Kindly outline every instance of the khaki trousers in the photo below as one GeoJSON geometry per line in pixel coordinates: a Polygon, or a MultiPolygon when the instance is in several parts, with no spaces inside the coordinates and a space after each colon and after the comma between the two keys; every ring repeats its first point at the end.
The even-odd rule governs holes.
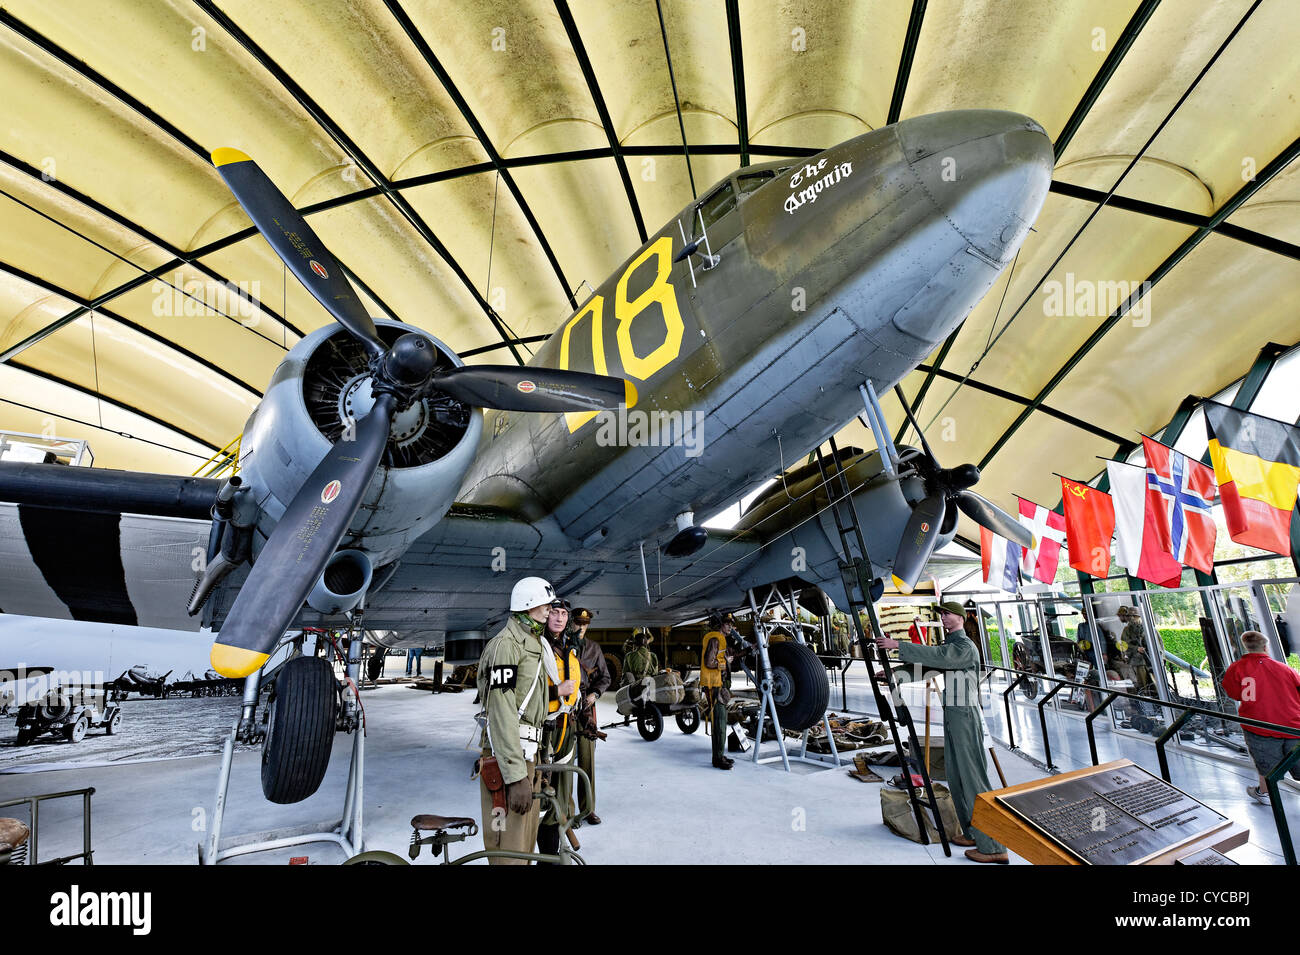
{"type": "Polygon", "coordinates": [[[581,813],[595,812],[595,777],[594,760],[597,741],[581,735],[577,739],[578,765],[587,775],[590,781],[590,787],[575,779],[574,784],[580,793],[579,804],[581,813]]]}
{"type": "MultiPolygon", "coordinates": [[[[534,853],[539,823],[539,801],[534,799],[528,813],[523,815],[507,811],[494,813],[492,795],[480,776],[481,813],[484,850],[495,849],[534,853]]],[[[531,778],[534,794],[540,790],[540,776],[535,769],[535,762],[531,760],[526,763],[527,778],[531,778]]],[[[530,859],[489,858],[489,865],[530,865],[530,859]]]]}

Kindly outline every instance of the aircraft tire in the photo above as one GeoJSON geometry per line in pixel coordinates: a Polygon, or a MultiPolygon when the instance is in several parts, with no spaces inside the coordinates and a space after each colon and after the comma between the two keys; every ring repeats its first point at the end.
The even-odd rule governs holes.
{"type": "Polygon", "coordinates": [[[323,657],[299,656],[283,665],[273,685],[266,734],[262,754],[261,778],[264,795],[269,801],[280,804],[297,803],[315,793],[323,779],[327,768],[334,737],[338,697],[333,669],[323,657]]]}
{"type": "Polygon", "coordinates": [[[821,721],[829,704],[829,683],[824,666],[811,647],[791,640],[770,644],[768,653],[773,670],[773,691],[782,728],[798,731],[808,729],[821,721]]]}

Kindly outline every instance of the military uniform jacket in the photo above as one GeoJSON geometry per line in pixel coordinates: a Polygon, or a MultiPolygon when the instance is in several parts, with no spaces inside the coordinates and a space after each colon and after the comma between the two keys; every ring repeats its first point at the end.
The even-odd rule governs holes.
{"type": "Polygon", "coordinates": [[[701,687],[717,688],[723,685],[723,672],[726,668],[727,662],[725,656],[727,644],[725,636],[719,631],[710,631],[705,636],[701,654],[701,666],[699,683],[701,687]],[[709,666],[710,654],[713,650],[713,665],[709,666]]]}
{"type": "Polygon", "coordinates": [[[625,671],[637,680],[654,673],[658,671],[658,663],[657,656],[647,648],[637,647],[628,653],[624,662],[625,671]]]}
{"type": "Polygon", "coordinates": [[[937,646],[927,646],[900,641],[898,648],[899,660],[906,664],[919,664],[925,669],[945,671],[943,702],[945,713],[954,708],[980,710],[978,683],[980,662],[978,649],[962,629],[945,633],[945,642],[937,646]]]}
{"type": "Polygon", "coordinates": [[[516,615],[512,615],[505,627],[488,642],[479,661],[477,685],[487,715],[487,725],[481,740],[483,752],[496,756],[504,781],[509,784],[527,777],[527,765],[520,739],[521,726],[535,730],[539,739],[541,728],[547,716],[547,677],[543,663],[543,638],[516,615]]]}
{"type": "Polygon", "coordinates": [[[590,692],[599,697],[609,688],[612,680],[602,647],[594,640],[583,637],[577,639],[583,676],[582,680],[584,694],[590,692]]]}

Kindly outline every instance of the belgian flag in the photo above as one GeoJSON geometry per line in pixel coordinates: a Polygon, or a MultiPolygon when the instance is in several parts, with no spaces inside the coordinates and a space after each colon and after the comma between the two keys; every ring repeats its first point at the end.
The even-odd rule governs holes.
{"type": "Polygon", "coordinates": [[[1300,483],[1300,428],[1214,402],[1205,402],[1204,413],[1209,441],[1209,451],[1220,493],[1226,522],[1231,540],[1282,555],[1290,554],[1290,525],[1300,483]]]}

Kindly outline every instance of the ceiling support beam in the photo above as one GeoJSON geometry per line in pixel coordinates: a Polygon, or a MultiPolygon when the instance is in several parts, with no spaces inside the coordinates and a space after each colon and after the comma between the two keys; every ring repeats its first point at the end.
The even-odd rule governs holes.
{"type": "MultiPolygon", "coordinates": [[[[1159,4],[1159,0],[1144,0],[1125,27],[1116,43],[1070,116],[1062,132],[1054,144],[1054,155],[1059,158],[1109,81],[1117,70],[1151,15],[1159,4]]],[[[935,363],[937,369],[950,350],[963,326],[958,326],[947,338],[935,363]]],[[[915,404],[918,415],[920,406],[933,380],[933,375],[928,375],[918,392],[915,404]]],[[[1099,204],[1105,199],[1096,199],[1099,204]]]]}
{"type": "Polygon", "coordinates": [[[1100,68],[1070,116],[1054,144],[1054,154],[1059,159],[1080,127],[1104,89],[1117,70],[1151,16],[1159,5],[1160,0],[1143,0],[1128,22],[1100,68]]]}
{"type": "Polygon", "coordinates": [[[502,164],[502,159],[465,99],[424,37],[397,0],[384,0],[387,7],[436,76],[487,154],[491,162],[519,206],[552,268],[571,307],[576,310],[577,303],[572,290],[551,247],[514,178],[502,164]]]}
{"type": "Polygon", "coordinates": [[[1254,179],[1239,190],[1200,228],[1180,244],[1151,274],[1089,337],[1038,393],[1031,403],[993,445],[980,461],[979,466],[984,467],[1005,445],[1029,416],[1111,329],[1115,327],[1146,292],[1157,284],[1220,224],[1234,213],[1252,196],[1300,155],[1300,139],[1297,139],[1262,169],[1254,179]]]}
{"type": "MultiPolygon", "coordinates": [[[[1106,440],[1121,444],[1130,440],[1068,413],[1041,404],[1036,410],[1086,432],[1106,440]]],[[[1031,399],[983,382],[968,379],[966,386],[983,393],[989,394],[1016,404],[1027,406],[1031,403],[1031,399]]],[[[916,366],[915,370],[928,373],[933,372],[935,376],[952,381],[961,381],[961,376],[947,370],[937,368],[929,364],[923,363],[916,366]]]]}
{"type": "Polygon", "coordinates": [[[912,66],[922,27],[927,4],[927,0],[913,0],[903,45],[900,54],[899,64],[887,117],[887,124],[893,124],[899,121],[912,66]]]}
{"type": "Polygon", "coordinates": [[[689,148],[685,132],[680,99],[675,79],[675,75],[672,65],[665,24],[660,0],[655,0],[656,8],[675,107],[679,125],[682,151],[685,157],[692,194],[692,200],[699,198],[694,178],[689,148]]]}
{"type": "MultiPolygon", "coordinates": [[[[221,451],[220,446],[182,429],[151,414],[121,401],[106,397],[86,387],[33,367],[15,361],[10,363],[11,367],[72,390],[138,416],[215,452],[221,451]]],[[[92,426],[128,438],[137,438],[137,436],[101,425],[92,426]]],[[[42,409],[42,413],[68,420],[75,420],[59,413],[42,409]]],[[[178,449],[170,448],[180,453],[191,454],[178,449]]]]}
{"type": "MultiPolygon", "coordinates": [[[[1107,197],[1105,192],[1060,181],[1054,179],[1048,188],[1051,193],[1098,204],[1104,203],[1110,207],[1197,228],[1208,227],[1211,217],[1116,194],[1107,197]]],[[[1248,244],[1272,253],[1300,260],[1300,246],[1274,237],[1225,222],[1212,227],[1218,235],[1248,244]]]]}
{"type": "MultiPolygon", "coordinates": [[[[338,147],[364,172],[421,238],[449,267],[470,293],[504,341],[512,338],[500,317],[478,290],[455,258],[401,193],[395,189],[379,169],[331,116],[314,101],[301,86],[244,31],[211,0],[194,0],[195,4],[212,19],[274,78],[306,113],[333,139],[338,147]]],[[[521,355],[511,346],[511,353],[519,364],[525,364],[521,355]]]]}
{"type": "Polygon", "coordinates": [[[76,303],[84,310],[83,315],[93,311],[110,319],[153,341],[174,351],[245,390],[260,400],[264,393],[221,367],[149,329],[105,308],[97,307],[92,309],[89,301],[73,292],[0,260],[0,271],[40,288],[48,293],[76,303]]]}
{"type": "Polygon", "coordinates": [[[749,151],[749,136],[743,60],[743,53],[739,6],[738,0],[727,0],[726,5],[730,53],[731,57],[738,133],[740,163],[741,167],[746,167],[750,164],[749,151]]]}
{"type": "Polygon", "coordinates": [[[644,221],[619,140],[614,129],[613,123],[584,44],[566,0],[555,0],[555,6],[578,62],[608,141],[610,153],[615,160],[629,203],[640,240],[644,244],[648,238],[644,221]]]}

